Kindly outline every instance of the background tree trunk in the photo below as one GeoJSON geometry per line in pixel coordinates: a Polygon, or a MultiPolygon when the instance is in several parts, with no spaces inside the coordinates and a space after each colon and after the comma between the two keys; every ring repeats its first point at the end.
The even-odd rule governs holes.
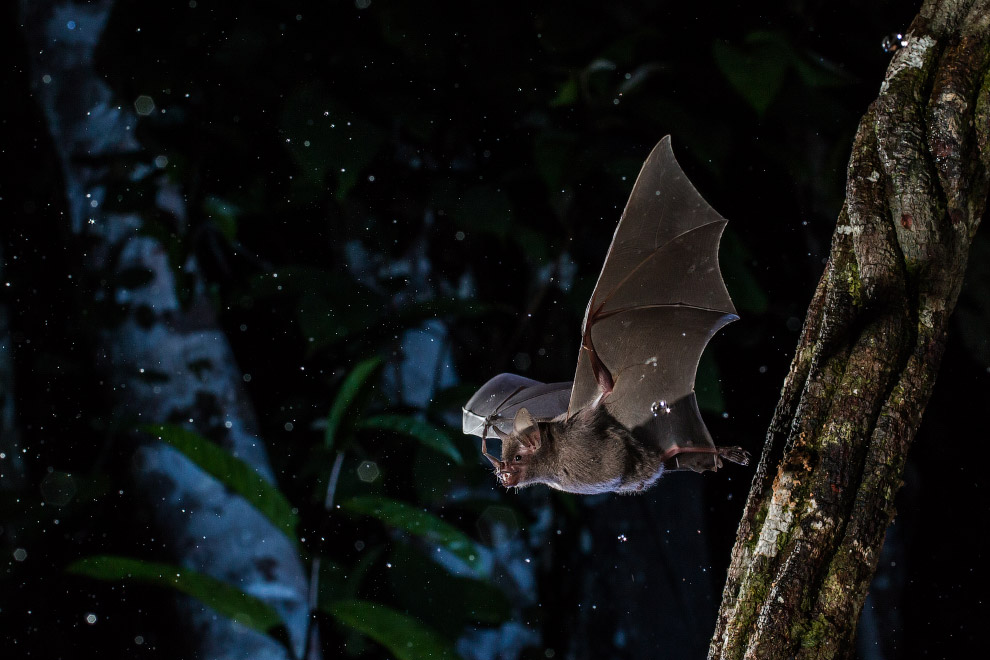
{"type": "MultiPolygon", "coordinates": [[[[173,219],[176,236],[185,233],[186,207],[183,195],[141,147],[134,133],[137,118],[130,105],[115,97],[96,66],[95,53],[114,5],[111,0],[89,3],[23,2],[25,37],[31,56],[33,90],[44,113],[62,166],[71,226],[71,249],[81,250],[84,272],[74,274],[82,287],[88,287],[101,314],[95,344],[97,369],[117,422],[124,430],[143,424],[168,422],[193,425],[199,432],[219,442],[270,480],[274,479],[252,410],[241,387],[241,374],[226,339],[218,325],[194,258],[175,265],[162,241],[150,235],[142,213],[128,209],[122,197],[149,195],[155,200],[154,211],[173,219]]],[[[301,656],[309,614],[306,597],[307,583],[294,545],[250,504],[205,473],[177,451],[158,442],[138,446],[131,464],[138,503],[134,534],[146,549],[228,582],[276,607],[285,621],[296,658],[301,656]]],[[[176,635],[204,658],[286,658],[286,650],[271,638],[217,614],[193,599],[182,599],[180,616],[187,627],[176,635]]],[[[134,108],[146,115],[155,110],[150,98],[143,97],[134,108]]]]}
{"type": "MultiPolygon", "coordinates": [[[[834,234],[829,262],[809,308],[801,338],[772,421],[735,545],[709,658],[826,658],[851,656],[856,625],[893,511],[908,449],[929,398],[945,344],[948,320],[958,298],[970,246],[986,204],[990,155],[988,52],[990,2],[927,1],[906,34],[907,45],[894,55],[878,97],[860,123],[848,169],[847,196],[834,234]]],[[[947,463],[967,459],[947,446],[943,456],[947,463]]]]}

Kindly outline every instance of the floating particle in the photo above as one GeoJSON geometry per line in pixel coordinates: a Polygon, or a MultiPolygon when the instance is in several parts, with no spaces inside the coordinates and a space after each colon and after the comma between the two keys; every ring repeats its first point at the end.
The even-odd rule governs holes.
{"type": "Polygon", "coordinates": [[[135,99],[134,104],[135,111],[142,116],[148,116],[155,110],[155,104],[152,98],[147,95],[140,95],[135,99]]]}
{"type": "Polygon", "coordinates": [[[361,481],[368,483],[374,482],[380,476],[380,470],[376,463],[372,461],[365,460],[358,466],[357,471],[358,476],[361,481]]]}
{"type": "Polygon", "coordinates": [[[885,53],[893,53],[900,49],[908,45],[908,40],[900,33],[893,33],[886,36],[882,39],[881,45],[885,53]]]}

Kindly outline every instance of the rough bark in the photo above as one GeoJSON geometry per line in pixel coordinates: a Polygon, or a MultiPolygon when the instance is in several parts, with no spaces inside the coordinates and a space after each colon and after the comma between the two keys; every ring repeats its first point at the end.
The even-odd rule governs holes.
{"type": "MultiPolygon", "coordinates": [[[[116,194],[140,184],[153,196],[146,206],[174,223],[176,233],[184,232],[186,207],[182,193],[151,162],[133,134],[138,118],[131,109],[133,100],[117,99],[95,67],[94,54],[113,6],[112,0],[93,2],[22,2],[25,36],[30,51],[32,90],[45,115],[64,172],[71,233],[62,228],[72,248],[85,252],[83,280],[95,291],[93,304],[103,324],[96,335],[96,382],[108,393],[115,417],[122,425],[169,422],[189,424],[225,446],[269,479],[274,479],[233,355],[213,313],[194,259],[185,260],[178,268],[184,278],[179,282],[165,246],[151,234],[144,213],[115,209],[116,194]],[[180,300],[180,286],[188,301],[180,300]]],[[[163,548],[176,561],[226,581],[272,604],[285,620],[296,658],[302,653],[308,616],[305,578],[294,545],[247,502],[198,469],[181,454],[159,443],[138,446],[132,463],[139,507],[128,522],[140,530],[148,519],[146,545],[158,553],[163,548]]],[[[282,645],[186,598],[180,607],[188,628],[177,633],[203,658],[283,658],[288,654],[282,645]]]]}
{"type": "Polygon", "coordinates": [[[860,122],[848,168],[847,195],[833,238],[829,261],[811,303],[799,344],[774,415],[737,536],[709,658],[850,658],[856,625],[894,509],[906,456],[930,395],[946,341],[948,319],[959,295],[970,245],[985,208],[990,160],[990,75],[990,1],[926,1],[907,32],[908,45],[894,54],[878,97],[860,122]]]}

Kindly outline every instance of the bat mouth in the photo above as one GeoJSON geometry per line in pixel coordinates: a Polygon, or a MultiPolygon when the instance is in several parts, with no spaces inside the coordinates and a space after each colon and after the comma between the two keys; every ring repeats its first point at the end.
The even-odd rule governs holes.
{"type": "Polygon", "coordinates": [[[497,474],[497,476],[502,486],[509,488],[517,486],[521,478],[521,474],[518,470],[514,470],[510,468],[502,467],[497,474]]]}
{"type": "Polygon", "coordinates": [[[518,474],[508,473],[503,473],[501,476],[501,485],[507,488],[518,486],[520,478],[518,474]]]}

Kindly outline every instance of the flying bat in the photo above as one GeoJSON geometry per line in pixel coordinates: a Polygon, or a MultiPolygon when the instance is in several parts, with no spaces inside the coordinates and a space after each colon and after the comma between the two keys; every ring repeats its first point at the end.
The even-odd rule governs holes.
{"type": "Polygon", "coordinates": [[[498,374],[479,389],[463,407],[463,432],[482,437],[481,450],[493,465],[499,482],[506,487],[522,487],[538,483],[572,493],[641,492],[653,485],[666,470],[717,470],[725,459],[745,465],[751,456],[740,447],[716,447],[701,417],[694,391],[697,366],[706,344],[718,330],[738,318],[718,267],[718,244],[727,221],[705,202],[676,162],[668,135],[657,144],[643,165],[617,227],[601,273],[586,310],[581,329],[581,343],[574,381],[546,384],[513,374],[498,374]],[[501,460],[487,452],[487,439],[501,439],[501,460]]]}

